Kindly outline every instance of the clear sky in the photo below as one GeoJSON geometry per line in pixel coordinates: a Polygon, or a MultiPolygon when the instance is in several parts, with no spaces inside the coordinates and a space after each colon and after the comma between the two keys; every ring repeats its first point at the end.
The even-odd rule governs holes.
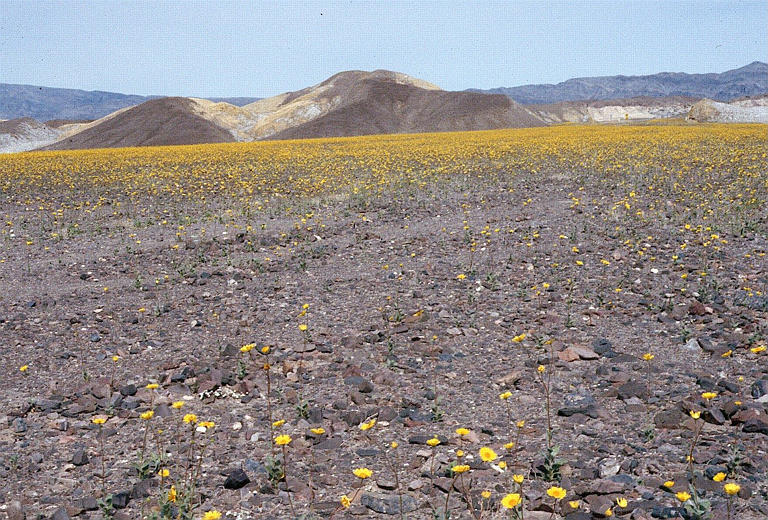
{"type": "Polygon", "coordinates": [[[720,72],[756,61],[768,61],[768,1],[710,0],[613,0],[425,2],[412,1],[163,1],[131,0],[80,1],[0,0],[0,82],[143,94],[201,96],[243,96],[264,97],[313,85],[342,70],[386,68],[410,74],[451,90],[559,82],[577,76],[650,74],[663,71],[684,72],[720,72]]]}

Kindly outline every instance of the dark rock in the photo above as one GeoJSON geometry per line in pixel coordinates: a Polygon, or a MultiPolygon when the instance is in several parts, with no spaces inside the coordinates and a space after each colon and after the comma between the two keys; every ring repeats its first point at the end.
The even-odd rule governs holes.
{"type": "Polygon", "coordinates": [[[594,352],[606,358],[612,358],[618,354],[612,350],[612,343],[608,340],[604,338],[600,338],[593,341],[591,346],[594,352]]]}
{"type": "Polygon", "coordinates": [[[77,448],[72,457],[72,463],[76,466],[80,466],[85,465],[89,463],[89,459],[86,450],[82,448],[77,448]]]}
{"type": "Polygon", "coordinates": [[[411,495],[391,495],[368,493],[363,493],[360,500],[362,505],[378,513],[390,515],[395,515],[412,512],[418,508],[418,503],[411,495]],[[402,500],[402,511],[400,504],[402,500]]]}
{"type": "Polygon", "coordinates": [[[248,484],[250,480],[246,473],[241,469],[235,469],[229,473],[224,483],[224,488],[229,489],[239,489],[243,487],[248,484]]]}
{"type": "Polygon", "coordinates": [[[354,452],[360,457],[376,457],[381,453],[380,450],[372,448],[359,448],[354,452]]]}
{"type": "Polygon", "coordinates": [[[368,380],[363,380],[358,386],[358,391],[362,393],[369,393],[373,392],[374,388],[372,382],[368,380]]]}
{"type": "Polygon", "coordinates": [[[53,514],[50,518],[52,520],[71,520],[71,518],[67,511],[64,507],[59,507],[53,514]]]}
{"type": "Polygon", "coordinates": [[[664,519],[669,519],[678,518],[682,517],[683,512],[682,508],[676,507],[661,506],[657,506],[651,509],[651,515],[653,518],[664,519]]]}
{"type": "Polygon", "coordinates": [[[768,394],[768,379],[761,379],[752,384],[750,388],[751,390],[751,394],[754,399],[757,399],[767,394],[768,394]]]}
{"type": "Polygon", "coordinates": [[[153,492],[152,490],[159,484],[156,480],[152,478],[148,478],[135,483],[132,488],[130,494],[130,499],[142,499],[151,496],[153,492]]]}
{"type": "Polygon", "coordinates": [[[654,422],[657,427],[665,429],[674,429],[679,428],[682,423],[686,418],[686,417],[679,409],[675,408],[673,409],[665,410],[658,413],[654,416],[654,422]]]}
{"type": "Polygon", "coordinates": [[[126,384],[121,387],[120,390],[121,395],[125,397],[129,396],[133,396],[137,393],[137,388],[135,384],[126,384]]]}
{"type": "Polygon", "coordinates": [[[575,414],[584,414],[597,419],[597,403],[593,396],[588,393],[571,393],[565,395],[563,399],[563,406],[557,410],[558,415],[562,416],[569,417],[575,414]]]}
{"type": "Polygon", "coordinates": [[[768,436],[768,422],[763,418],[753,418],[744,423],[742,430],[746,433],[760,433],[768,436]]]}
{"type": "Polygon", "coordinates": [[[724,415],[719,408],[712,408],[703,410],[702,419],[707,422],[711,424],[721,425],[725,423],[726,419],[724,415]]]}
{"type": "Polygon", "coordinates": [[[13,431],[18,434],[26,432],[28,428],[26,421],[20,417],[18,417],[13,420],[12,425],[13,431]]]}
{"type": "Polygon", "coordinates": [[[126,508],[131,498],[131,490],[124,490],[112,494],[112,506],[116,509],[122,509],[126,508]]]}
{"type": "Polygon", "coordinates": [[[617,388],[619,399],[624,400],[630,399],[632,397],[642,398],[647,396],[648,390],[646,384],[636,380],[630,380],[617,388]]]}
{"type": "Polygon", "coordinates": [[[337,449],[341,446],[342,442],[342,438],[338,436],[334,437],[330,437],[322,441],[313,447],[314,449],[321,450],[333,450],[337,449]]]}
{"type": "Polygon", "coordinates": [[[85,497],[74,500],[73,504],[73,508],[75,509],[80,513],[87,511],[94,511],[98,509],[98,505],[97,500],[93,497],[85,497]]]}
{"type": "Polygon", "coordinates": [[[182,367],[182,369],[171,376],[171,383],[177,383],[186,381],[186,379],[190,378],[195,377],[195,372],[193,368],[189,366],[182,367]]]}

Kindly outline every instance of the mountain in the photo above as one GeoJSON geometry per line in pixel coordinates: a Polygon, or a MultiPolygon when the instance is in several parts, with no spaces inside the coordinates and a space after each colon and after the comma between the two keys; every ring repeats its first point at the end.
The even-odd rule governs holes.
{"type": "Polygon", "coordinates": [[[722,103],[707,99],[703,99],[692,106],[686,117],[690,120],[701,122],[742,123],[768,123],[768,95],[736,100],[730,103],[722,103]]]}
{"type": "Polygon", "coordinates": [[[60,134],[55,128],[31,118],[19,118],[6,121],[0,121],[0,152],[10,153],[31,150],[45,145],[56,140],[60,134]]]}
{"type": "Polygon", "coordinates": [[[104,118],[82,126],[73,133],[43,148],[49,150],[118,147],[174,145],[225,142],[231,142],[235,140],[230,132],[198,114],[195,108],[195,102],[187,98],[169,97],[147,101],[137,106],[118,111],[104,118]]]}
{"type": "Polygon", "coordinates": [[[463,92],[446,92],[427,82],[396,72],[379,70],[374,72],[352,71],[339,73],[317,85],[241,106],[197,98],[162,98],[150,100],[136,106],[122,109],[93,122],[58,126],[58,136],[46,143],[43,149],[68,149],[162,145],[300,138],[366,135],[384,133],[406,133],[488,129],[545,125],[543,120],[505,96],[463,92]]]}
{"type": "Polygon", "coordinates": [[[675,96],[655,98],[646,96],[633,98],[604,100],[582,101],[562,101],[558,103],[525,105],[528,109],[549,124],[569,123],[611,123],[629,121],[645,121],[653,119],[678,118],[685,117],[691,108],[700,99],[691,97],[675,96]]]}
{"type": "MultiPolygon", "coordinates": [[[[117,110],[142,103],[162,96],[143,96],[97,91],[91,91],[0,83],[0,119],[11,119],[29,117],[42,121],[55,119],[66,120],[92,120],[106,116],[117,110]]],[[[242,105],[254,102],[260,98],[216,98],[220,101],[225,101],[235,105],[242,105]]]]}
{"type": "Polygon", "coordinates": [[[681,96],[699,98],[707,98],[720,101],[730,101],[741,97],[759,95],[768,92],[768,64],[756,61],[743,67],[721,73],[698,74],[672,73],[667,72],[642,76],[613,76],[574,78],[558,84],[539,84],[496,88],[488,90],[470,89],[470,91],[494,94],[503,94],[522,104],[545,104],[565,101],[602,100],[645,96],[653,97],[681,96]]]}

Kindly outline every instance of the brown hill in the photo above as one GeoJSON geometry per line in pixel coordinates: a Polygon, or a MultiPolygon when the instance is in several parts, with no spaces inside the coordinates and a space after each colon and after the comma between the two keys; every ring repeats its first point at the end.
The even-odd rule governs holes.
{"type": "Polygon", "coordinates": [[[195,102],[187,98],[173,97],[151,100],[134,107],[123,110],[88,125],[88,127],[44,148],[48,150],[117,147],[172,145],[224,142],[231,142],[235,140],[230,132],[198,114],[195,102]]]}
{"type": "MultiPolygon", "coordinates": [[[[439,90],[429,90],[412,85],[375,78],[364,78],[351,81],[345,78],[345,85],[350,93],[326,113],[311,120],[278,132],[268,138],[275,139],[346,136],[393,133],[408,133],[491,129],[530,126],[544,126],[542,120],[505,96],[479,94],[468,92],[450,92],[439,90]]],[[[333,92],[324,94],[332,99],[333,92]]]]}

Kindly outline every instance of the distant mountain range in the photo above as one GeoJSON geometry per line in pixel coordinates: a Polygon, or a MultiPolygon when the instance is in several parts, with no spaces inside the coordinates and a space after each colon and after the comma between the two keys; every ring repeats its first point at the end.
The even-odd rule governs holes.
{"type": "Polygon", "coordinates": [[[205,99],[181,97],[145,97],[120,94],[0,84],[0,130],[0,152],[16,152],[37,149],[72,149],[186,144],[407,133],[478,130],[541,126],[568,122],[585,123],[615,123],[681,117],[703,122],[768,122],[768,65],[759,62],[721,74],[659,74],[651,76],[574,79],[559,85],[515,87],[529,93],[524,105],[505,95],[483,91],[447,92],[426,81],[390,70],[340,72],[316,85],[264,99],[251,98],[205,99]],[[618,99],[529,103],[535,100],[567,95],[571,97],[646,94],[618,99]],[[740,98],[728,103],[701,98],[707,95],[719,99],[740,98]],[[689,95],[666,95],[678,91],[689,95]]]}
{"type": "Polygon", "coordinates": [[[546,104],[567,101],[586,101],[641,97],[657,97],[680,96],[709,99],[726,102],[739,98],[768,93],[768,64],[756,61],[743,67],[721,73],[693,74],[665,72],[651,75],[637,76],[613,76],[574,78],[557,84],[536,84],[513,87],[502,87],[485,90],[469,89],[470,91],[505,95],[521,104],[546,104]]]}
{"type": "MultiPolygon", "coordinates": [[[[92,120],[100,118],[120,109],[136,105],[163,96],[150,96],[128,95],[119,93],[58,88],[0,83],[0,119],[11,119],[30,117],[39,121],[58,120],[92,120]]],[[[241,98],[216,98],[215,101],[224,101],[234,105],[244,105],[255,101],[260,98],[241,98]]]]}

